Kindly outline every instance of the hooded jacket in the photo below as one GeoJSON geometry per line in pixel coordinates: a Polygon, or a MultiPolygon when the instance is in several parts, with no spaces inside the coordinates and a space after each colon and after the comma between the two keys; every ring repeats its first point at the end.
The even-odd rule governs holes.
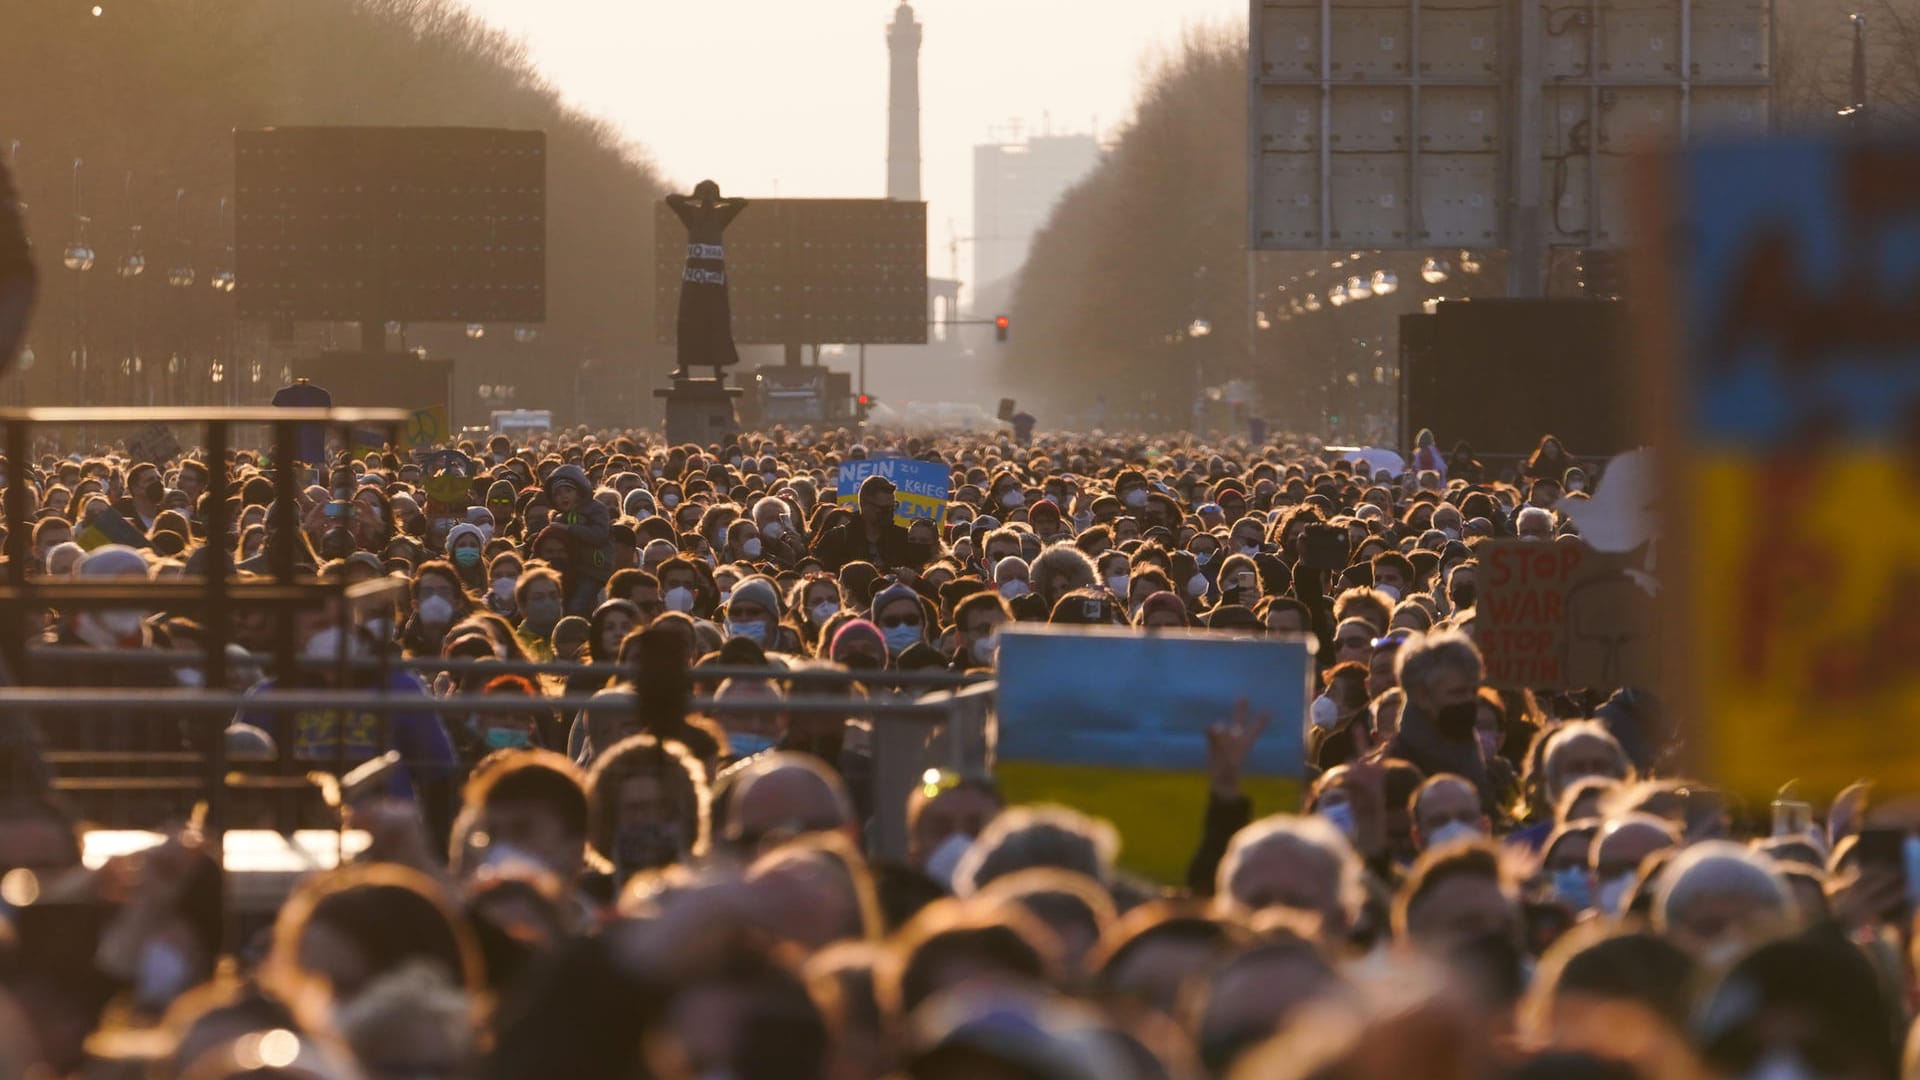
{"type": "Polygon", "coordinates": [[[615,570],[615,553],[611,533],[611,519],[608,509],[592,497],[594,489],[583,470],[579,466],[568,464],[555,469],[542,486],[551,500],[556,484],[567,483],[576,486],[581,495],[574,509],[566,514],[554,513],[548,523],[563,528],[568,540],[571,564],[567,569],[575,580],[605,582],[615,570]]]}

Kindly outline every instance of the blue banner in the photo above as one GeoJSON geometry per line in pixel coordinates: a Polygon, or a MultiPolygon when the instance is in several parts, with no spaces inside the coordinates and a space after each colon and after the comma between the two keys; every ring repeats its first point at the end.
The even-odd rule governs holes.
{"type": "Polygon", "coordinates": [[[1298,777],[1304,769],[1303,734],[1313,664],[1304,638],[1242,638],[1206,632],[1144,632],[1083,627],[1006,626],[998,637],[997,760],[1193,771],[1206,768],[1208,726],[1232,720],[1236,700],[1247,699],[1251,717],[1267,712],[1272,720],[1253,750],[1245,771],[1252,776],[1298,777]]]}
{"type": "Polygon", "coordinates": [[[898,457],[888,457],[844,462],[839,468],[836,481],[836,501],[844,506],[856,503],[860,485],[870,475],[883,475],[894,483],[896,490],[895,522],[904,526],[922,518],[941,524],[948,496],[951,473],[945,464],[898,457]]]}

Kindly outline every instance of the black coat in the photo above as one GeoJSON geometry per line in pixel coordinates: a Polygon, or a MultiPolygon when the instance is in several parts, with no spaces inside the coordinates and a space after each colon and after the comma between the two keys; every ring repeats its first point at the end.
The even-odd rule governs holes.
{"type": "Polygon", "coordinates": [[[823,535],[814,552],[828,567],[836,571],[851,562],[864,561],[872,564],[884,573],[896,567],[905,567],[918,570],[931,560],[933,554],[930,545],[912,543],[906,528],[891,520],[882,526],[876,539],[869,540],[862,522],[857,519],[836,526],[823,535]]]}

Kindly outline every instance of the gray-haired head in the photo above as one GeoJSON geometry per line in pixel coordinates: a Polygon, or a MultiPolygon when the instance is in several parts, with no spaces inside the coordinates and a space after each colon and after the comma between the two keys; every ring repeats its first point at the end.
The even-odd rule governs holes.
{"type": "Polygon", "coordinates": [[[1398,649],[1395,659],[1397,681],[1411,702],[1423,709],[1433,708],[1433,697],[1444,672],[1456,673],[1477,686],[1483,677],[1484,669],[1480,653],[1470,637],[1458,631],[1442,631],[1410,639],[1398,649]]]}
{"type": "Polygon", "coordinates": [[[1730,841],[1706,841],[1682,851],[1662,873],[1652,910],[1654,928],[1697,955],[1723,965],[1763,938],[1790,928],[1798,914],[1788,883],[1767,857],[1730,841]]]}
{"type": "Polygon", "coordinates": [[[1101,883],[1108,882],[1121,839],[1110,823],[1058,805],[1012,807],[996,816],[978,836],[956,868],[953,877],[955,894],[967,897],[994,880],[1027,868],[1048,867],[1072,871],[1101,883]]]}
{"type": "Polygon", "coordinates": [[[1234,835],[1218,867],[1215,903],[1226,914],[1246,915],[1276,907],[1300,909],[1320,915],[1333,930],[1352,925],[1364,900],[1363,863],[1345,835],[1323,817],[1277,814],[1249,824],[1234,835]]]}

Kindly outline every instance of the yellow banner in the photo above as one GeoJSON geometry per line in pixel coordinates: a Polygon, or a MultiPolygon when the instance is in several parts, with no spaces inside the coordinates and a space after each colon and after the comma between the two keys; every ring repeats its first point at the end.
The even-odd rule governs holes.
{"type": "Polygon", "coordinates": [[[1690,520],[1681,572],[1691,585],[1695,717],[1678,716],[1682,728],[1697,721],[1712,756],[1714,778],[1750,798],[1765,798],[1787,780],[1798,778],[1808,795],[1829,796],[1855,780],[1870,777],[1891,790],[1920,790],[1920,664],[1914,660],[1920,637],[1920,507],[1900,495],[1911,483],[1913,460],[1888,448],[1837,447],[1822,451],[1796,447],[1772,461],[1745,455],[1698,453],[1683,480],[1690,520]]]}

